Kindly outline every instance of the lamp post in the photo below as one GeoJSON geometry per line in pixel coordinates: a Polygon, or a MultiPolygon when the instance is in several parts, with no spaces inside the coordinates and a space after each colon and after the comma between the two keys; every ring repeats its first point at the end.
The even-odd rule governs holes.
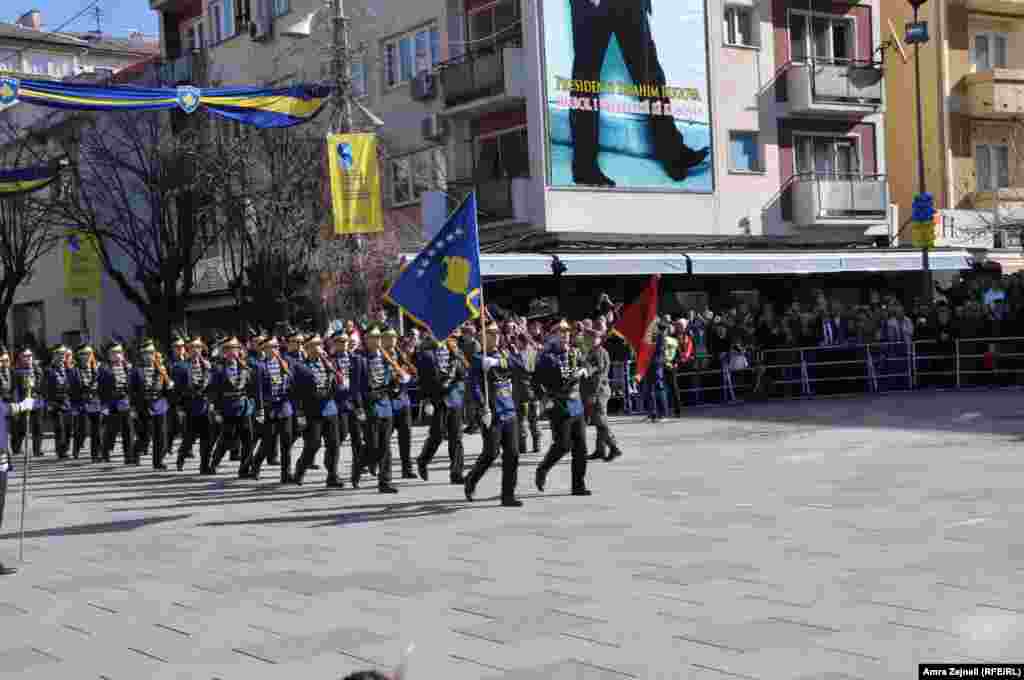
{"type": "Polygon", "coordinates": [[[934,239],[934,208],[933,199],[926,189],[921,81],[920,58],[920,45],[929,42],[927,22],[919,21],[919,9],[927,0],[907,0],[913,9],[914,20],[906,26],[906,43],[914,45],[915,87],[916,109],[917,141],[919,193],[914,200],[912,219],[918,223],[918,238],[922,251],[922,267],[924,283],[924,300],[933,299],[933,282],[929,259],[929,251],[934,239]]]}

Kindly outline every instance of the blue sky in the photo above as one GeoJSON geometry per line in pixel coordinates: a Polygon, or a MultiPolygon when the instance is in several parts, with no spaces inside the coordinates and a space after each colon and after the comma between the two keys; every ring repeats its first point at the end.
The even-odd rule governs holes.
{"type": "MultiPolygon", "coordinates": [[[[82,10],[98,5],[101,11],[100,24],[104,32],[114,35],[126,35],[135,29],[156,36],[158,32],[157,13],[150,10],[148,0],[4,0],[0,5],[0,21],[13,22],[23,13],[32,9],[38,9],[41,13],[45,30],[55,30],[82,10]]],[[[96,29],[96,14],[90,10],[61,30],[86,31],[96,29]]]]}

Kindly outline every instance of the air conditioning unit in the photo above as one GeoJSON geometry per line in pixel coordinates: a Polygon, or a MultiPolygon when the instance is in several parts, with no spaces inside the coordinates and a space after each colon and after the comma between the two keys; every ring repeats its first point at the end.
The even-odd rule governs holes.
{"type": "Polygon", "coordinates": [[[411,82],[411,95],[413,99],[418,101],[433,99],[436,95],[435,76],[429,71],[425,70],[418,73],[411,82]]]}
{"type": "Polygon", "coordinates": [[[445,131],[444,120],[436,113],[424,117],[421,121],[421,131],[423,139],[429,141],[439,141],[444,137],[445,131]]]}

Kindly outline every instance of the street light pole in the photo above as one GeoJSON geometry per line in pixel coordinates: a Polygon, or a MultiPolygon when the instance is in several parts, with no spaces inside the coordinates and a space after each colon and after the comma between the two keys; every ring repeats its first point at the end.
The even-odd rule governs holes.
{"type": "Polygon", "coordinates": [[[934,206],[932,197],[927,193],[926,186],[924,147],[922,87],[921,79],[920,46],[928,41],[927,23],[919,21],[919,9],[927,0],[907,0],[913,9],[913,24],[908,24],[906,38],[907,42],[914,45],[914,58],[917,140],[917,166],[919,185],[919,190],[914,202],[913,218],[915,222],[915,233],[922,250],[922,266],[924,290],[923,301],[927,303],[933,299],[933,280],[929,257],[929,250],[934,240],[934,206]]]}
{"type": "Polygon", "coordinates": [[[353,124],[351,100],[350,50],[349,25],[344,13],[343,0],[330,0],[332,28],[331,33],[331,74],[334,88],[333,95],[335,100],[334,125],[335,130],[342,133],[351,132],[353,124]]]}
{"type": "MultiPolygon", "coordinates": [[[[919,186],[919,194],[924,195],[926,191],[922,102],[921,85],[920,54],[920,43],[914,44],[916,114],[917,126],[917,143],[919,186]]],[[[924,282],[924,292],[923,301],[926,305],[932,299],[933,279],[930,267],[928,243],[922,247],[922,267],[924,282]]],[[[919,5],[914,5],[914,22],[918,22],[918,15],[919,5]]]]}

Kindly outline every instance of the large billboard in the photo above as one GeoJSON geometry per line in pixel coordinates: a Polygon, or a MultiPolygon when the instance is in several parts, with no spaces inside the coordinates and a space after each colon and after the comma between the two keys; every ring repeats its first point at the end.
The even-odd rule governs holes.
{"type": "Polygon", "coordinates": [[[713,166],[708,91],[705,0],[546,0],[543,7],[548,135],[548,184],[555,187],[643,188],[707,192],[713,191],[713,166]]]}

